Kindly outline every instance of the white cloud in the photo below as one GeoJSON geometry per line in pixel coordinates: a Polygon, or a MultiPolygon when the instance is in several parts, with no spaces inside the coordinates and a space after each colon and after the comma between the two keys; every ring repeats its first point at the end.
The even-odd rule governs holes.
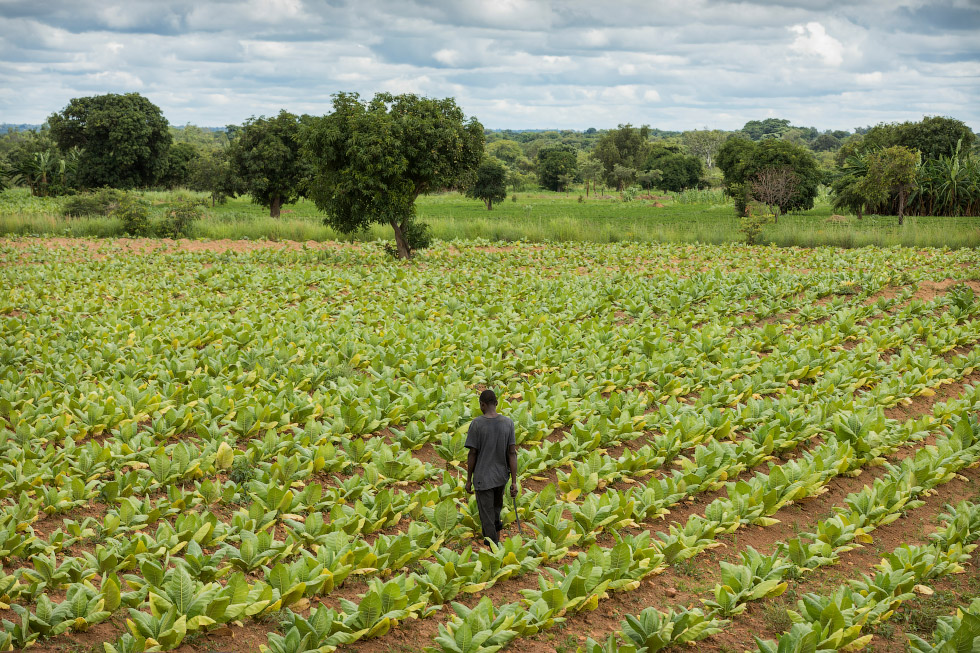
{"type": "Polygon", "coordinates": [[[454,66],[460,59],[460,54],[457,50],[444,48],[435,53],[433,56],[434,59],[449,66],[454,66]]]}
{"type": "Polygon", "coordinates": [[[884,78],[881,71],[873,71],[875,72],[858,74],[854,77],[858,83],[862,85],[876,85],[881,84],[884,78]]]}
{"type": "Polygon", "coordinates": [[[618,85],[605,88],[599,93],[602,99],[614,102],[624,102],[631,103],[637,101],[639,88],[637,85],[618,85]]]}
{"type": "Polygon", "coordinates": [[[246,54],[252,54],[263,59],[284,59],[293,57],[295,54],[295,47],[293,44],[274,41],[243,41],[239,44],[245,49],[246,54]]]}
{"type": "Polygon", "coordinates": [[[584,45],[595,48],[604,47],[610,44],[610,36],[606,30],[594,29],[588,29],[581,38],[584,45]]]}
{"type": "Polygon", "coordinates": [[[385,83],[385,89],[394,94],[408,93],[421,94],[426,94],[431,86],[431,79],[427,76],[424,75],[415,77],[401,77],[388,79],[385,83]]]}
{"type": "Polygon", "coordinates": [[[89,85],[95,85],[99,86],[104,85],[109,88],[141,88],[145,85],[140,78],[130,73],[122,71],[102,71],[104,72],[91,73],[84,76],[84,78],[89,85]]]}
{"type": "Polygon", "coordinates": [[[841,42],[829,35],[821,23],[813,21],[802,25],[794,25],[789,29],[797,35],[790,47],[793,51],[805,56],[814,56],[823,60],[828,66],[840,66],[843,62],[843,46],[841,42]]]}

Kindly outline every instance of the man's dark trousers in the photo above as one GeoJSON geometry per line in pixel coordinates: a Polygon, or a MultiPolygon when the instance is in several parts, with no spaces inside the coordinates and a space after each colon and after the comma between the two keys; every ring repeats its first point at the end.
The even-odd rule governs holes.
{"type": "Polygon", "coordinates": [[[476,490],[475,494],[484,538],[499,545],[499,532],[502,527],[500,516],[503,506],[503,497],[506,484],[497,487],[484,490],[476,490]]]}

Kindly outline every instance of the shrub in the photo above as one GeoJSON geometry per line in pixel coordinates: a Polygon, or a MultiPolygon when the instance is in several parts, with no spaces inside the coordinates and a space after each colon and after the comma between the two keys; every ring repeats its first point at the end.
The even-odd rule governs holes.
{"type": "Polygon", "coordinates": [[[740,218],[740,225],[739,230],[745,237],[746,243],[750,245],[754,245],[758,243],[761,237],[763,227],[773,221],[774,215],[767,213],[760,213],[752,210],[752,206],[749,206],[744,216],[740,218]]]}
{"type": "Polygon", "coordinates": [[[622,198],[624,202],[630,202],[634,200],[641,189],[640,187],[635,185],[631,185],[622,191],[622,198]]]}
{"type": "Polygon", "coordinates": [[[159,234],[164,237],[179,238],[188,235],[188,231],[192,223],[202,217],[202,201],[184,197],[178,197],[169,203],[164,216],[158,227],[159,234]]]}
{"type": "Polygon", "coordinates": [[[108,187],[104,187],[93,191],[71,196],[64,202],[63,213],[65,217],[99,216],[107,216],[113,213],[120,205],[127,194],[123,191],[108,187]]]}
{"type": "Polygon", "coordinates": [[[141,237],[149,235],[150,228],[148,203],[137,195],[123,193],[118,205],[111,211],[110,216],[120,219],[127,234],[141,237]]]}

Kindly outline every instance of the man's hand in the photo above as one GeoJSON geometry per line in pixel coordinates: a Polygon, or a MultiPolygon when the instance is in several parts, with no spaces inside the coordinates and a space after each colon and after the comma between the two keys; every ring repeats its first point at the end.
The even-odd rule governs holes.
{"type": "Polygon", "coordinates": [[[512,497],[516,497],[518,493],[518,489],[516,483],[512,483],[510,487],[510,494],[512,497]]]}
{"type": "Polygon", "coordinates": [[[467,494],[472,493],[473,489],[471,480],[467,480],[465,486],[465,491],[467,494]]]}

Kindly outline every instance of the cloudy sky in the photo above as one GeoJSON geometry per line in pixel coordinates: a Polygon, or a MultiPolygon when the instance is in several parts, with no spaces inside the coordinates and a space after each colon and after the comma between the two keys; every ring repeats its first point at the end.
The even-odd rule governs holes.
{"type": "Polygon", "coordinates": [[[222,125],[281,110],[320,114],[329,112],[331,94],[343,90],[369,96],[380,90],[455,97],[464,110],[492,128],[605,128],[628,122],[667,129],[738,128],[751,119],[783,117],[798,125],[848,129],[881,121],[916,120],[925,115],[951,115],[980,130],[980,0],[791,0],[728,2],[717,0],[576,1],[495,0],[0,0],[0,122],[39,123],[75,96],[139,91],[161,107],[172,124],[222,125]]]}

